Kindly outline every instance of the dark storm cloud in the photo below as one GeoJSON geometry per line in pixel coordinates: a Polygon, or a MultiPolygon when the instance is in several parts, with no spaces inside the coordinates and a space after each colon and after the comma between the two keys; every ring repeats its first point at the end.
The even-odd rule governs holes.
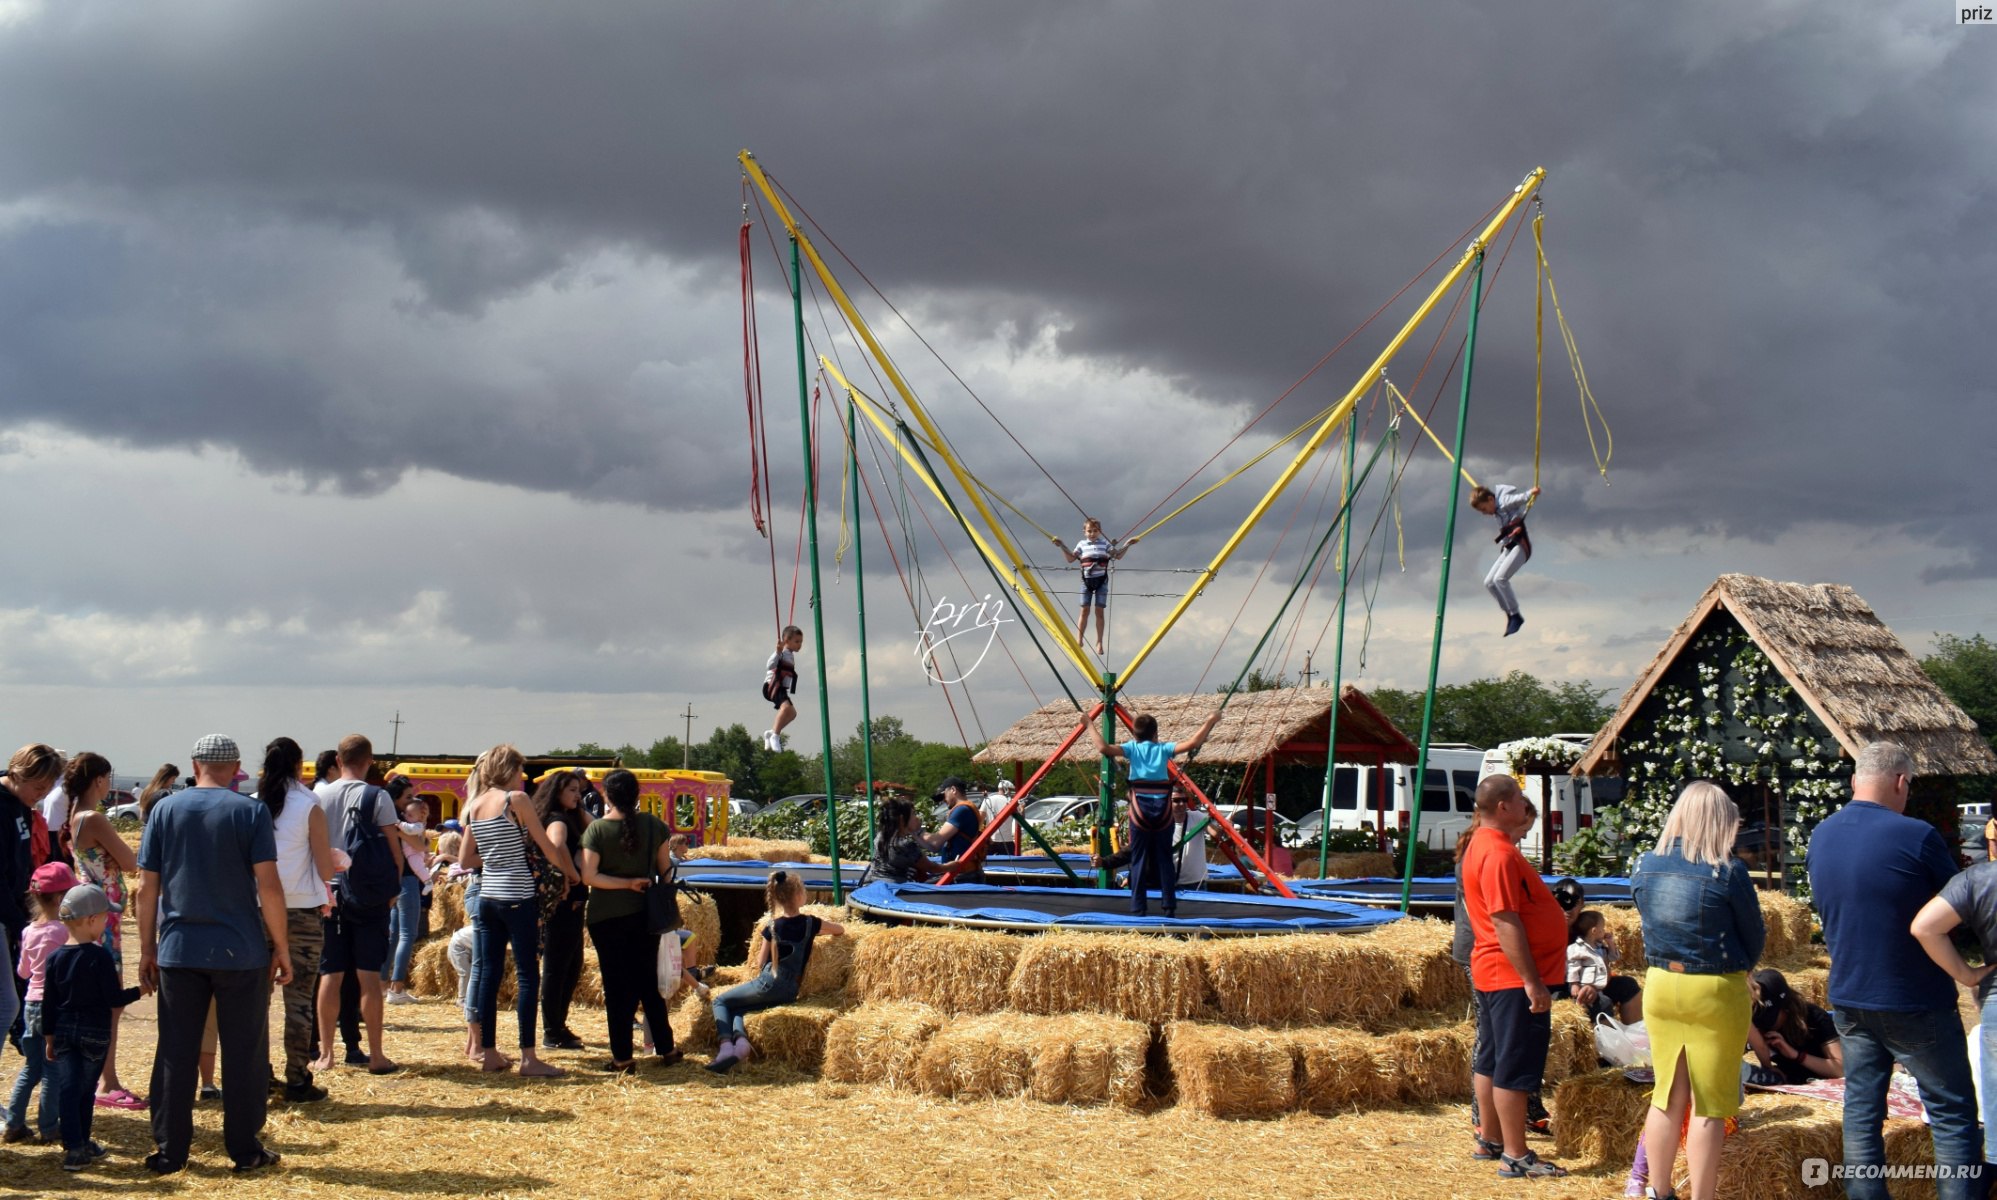
{"type": "MultiPolygon", "coordinates": [[[[649,374],[633,346],[576,346],[537,380],[492,382],[454,362],[377,364],[365,332],[331,330],[321,350],[257,346],[254,307],[226,299],[238,287],[270,288],[267,311],[339,281],[297,282],[242,251],[241,224],[268,223],[269,238],[340,236],[380,244],[411,282],[411,319],[478,323],[533,289],[587,288],[594,256],[694,269],[687,286],[725,317],[733,300],[734,150],[750,145],[885,289],[964,341],[1059,322],[1061,348],[1148,370],[1218,404],[1262,405],[1537,163],[1549,166],[1549,248],[1594,381],[1615,423],[1619,487],[1587,494],[1589,520],[1635,535],[1669,524],[1770,539],[1804,518],[1905,526],[1914,537],[1961,549],[1954,576],[1997,575],[1997,537],[1962,498],[1997,430],[1980,356],[1988,314],[1995,43],[1927,4],[1601,6],[1061,4],[847,6],[422,4],[112,6],[71,1],[0,32],[0,199],[105,196],[124,212],[183,213],[191,241],[238,249],[218,268],[118,242],[116,221],[67,217],[6,233],[0,264],[0,410],[135,440],[200,436],[365,490],[411,465],[669,506],[732,504],[739,490],[728,320],[693,321],[716,339],[649,374]],[[185,298],[207,288],[242,329],[215,338],[185,298]],[[355,401],[353,373],[396,398],[388,407],[355,401]]],[[[1493,284],[1471,431],[1478,458],[1515,477],[1530,449],[1530,258],[1522,245],[1493,284]]],[[[1232,426],[1220,416],[1135,466],[1097,462],[1066,422],[1020,430],[1064,479],[1157,491],[1204,458],[1232,426]]],[[[1573,487],[1592,474],[1563,360],[1549,343],[1549,477],[1573,487]]],[[[1278,414],[1293,420],[1349,384],[1374,342],[1361,342],[1278,414]]],[[[992,469],[1061,513],[1061,500],[1026,470],[992,469]]],[[[956,395],[938,400],[967,436],[989,430],[956,395]]],[[[660,311],[636,323],[667,329],[687,315],[660,311]]]]}

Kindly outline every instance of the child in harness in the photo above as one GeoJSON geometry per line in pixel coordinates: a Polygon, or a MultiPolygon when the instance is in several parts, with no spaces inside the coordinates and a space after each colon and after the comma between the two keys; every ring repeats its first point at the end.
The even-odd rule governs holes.
{"type": "Polygon", "coordinates": [[[1137,715],[1133,721],[1134,741],[1113,745],[1106,742],[1091,723],[1090,732],[1100,756],[1125,760],[1130,788],[1129,826],[1131,913],[1140,917],[1147,914],[1147,893],[1154,886],[1159,893],[1164,916],[1175,917],[1177,869],[1172,852],[1173,813],[1170,761],[1175,755],[1192,755],[1204,744],[1222,714],[1216,709],[1189,740],[1179,743],[1159,742],[1156,718],[1149,713],[1137,715]]]}

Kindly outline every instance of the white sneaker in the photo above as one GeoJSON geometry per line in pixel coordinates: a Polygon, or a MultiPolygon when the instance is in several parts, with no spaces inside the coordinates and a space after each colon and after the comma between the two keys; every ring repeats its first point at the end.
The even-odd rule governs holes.
{"type": "Polygon", "coordinates": [[[788,740],[786,736],[779,733],[773,735],[775,744],[775,749],[779,751],[787,750],[788,746],[788,740]]]}
{"type": "Polygon", "coordinates": [[[419,999],[407,991],[388,992],[384,997],[385,1003],[403,1005],[420,1003],[419,999]]]}
{"type": "Polygon", "coordinates": [[[778,736],[773,730],[765,730],[762,736],[762,741],[765,749],[771,752],[779,751],[778,736]]]}

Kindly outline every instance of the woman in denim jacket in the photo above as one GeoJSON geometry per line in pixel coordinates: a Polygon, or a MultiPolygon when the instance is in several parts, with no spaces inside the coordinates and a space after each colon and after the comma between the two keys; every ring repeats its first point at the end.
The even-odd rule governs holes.
{"type": "Polygon", "coordinates": [[[1747,978],[1762,952],[1766,936],[1758,898],[1746,867],[1731,855],[1740,820],[1736,804],[1715,784],[1697,780],[1683,789],[1663,828],[1655,851],[1642,855],[1632,875],[1632,890],[1641,918],[1648,969],[1645,990],[1645,1013],[1657,1078],[1643,1138],[1656,1177],[1668,1188],[1687,1110],[1693,1113],[1685,1140],[1693,1200],[1714,1196],[1726,1118],[1737,1114],[1741,1105],[1740,1070],[1753,1010],[1747,978]]]}

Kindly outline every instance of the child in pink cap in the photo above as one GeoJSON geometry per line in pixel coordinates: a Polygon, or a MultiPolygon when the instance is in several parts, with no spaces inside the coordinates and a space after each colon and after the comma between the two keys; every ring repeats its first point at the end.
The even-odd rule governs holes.
{"type": "Polygon", "coordinates": [[[68,864],[52,861],[35,870],[29,883],[34,922],[22,934],[17,976],[28,980],[23,1015],[24,1027],[20,1045],[26,1062],[16,1077],[6,1106],[4,1142],[20,1143],[34,1136],[41,1143],[54,1142],[58,1135],[58,1110],[53,1093],[53,1078],[45,1058],[43,1013],[48,959],[70,939],[67,928],[60,919],[60,905],[65,893],[78,882],[68,864]],[[36,1134],[31,1136],[27,1123],[28,1103],[40,1089],[36,1134]]]}

